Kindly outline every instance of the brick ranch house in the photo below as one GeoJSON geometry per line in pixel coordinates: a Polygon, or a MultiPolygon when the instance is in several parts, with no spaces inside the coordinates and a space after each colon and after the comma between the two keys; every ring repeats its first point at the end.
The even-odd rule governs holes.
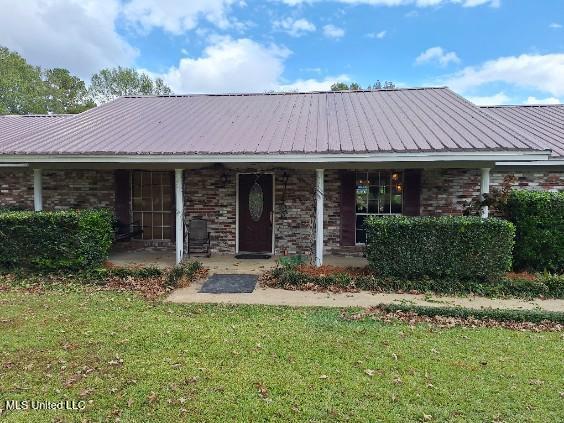
{"type": "Polygon", "coordinates": [[[213,253],[264,252],[278,254],[312,254],[321,265],[324,254],[360,255],[364,240],[363,221],[369,215],[461,215],[466,203],[505,181],[524,189],[564,190],[564,106],[523,106],[479,108],[446,88],[423,88],[370,91],[260,94],[125,97],[73,116],[0,116],[0,206],[52,210],[71,208],[106,207],[113,209],[118,219],[144,228],[137,242],[141,245],[176,245],[176,260],[183,258],[183,230],[183,223],[197,216],[207,220],[211,234],[211,246],[213,253]]]}

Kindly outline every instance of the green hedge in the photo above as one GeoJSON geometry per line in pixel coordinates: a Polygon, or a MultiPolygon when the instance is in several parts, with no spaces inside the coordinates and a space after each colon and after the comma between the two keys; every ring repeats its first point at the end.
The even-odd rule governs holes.
{"type": "Polygon", "coordinates": [[[83,270],[96,267],[106,260],[113,240],[113,217],[109,210],[94,210],[45,212],[18,211],[4,212],[0,213],[0,268],[11,269],[27,269],[46,272],[64,270],[83,270]]]}
{"type": "Polygon", "coordinates": [[[564,273],[564,192],[557,193],[515,190],[509,195],[508,206],[510,219],[516,226],[516,242],[514,254],[514,264],[516,269],[525,269],[541,271],[546,270],[559,273],[564,273]]]}
{"type": "Polygon", "coordinates": [[[456,307],[435,307],[395,304],[379,304],[378,308],[385,312],[394,312],[398,311],[409,312],[413,312],[421,316],[427,316],[431,317],[438,316],[465,318],[471,317],[476,319],[483,320],[490,319],[500,321],[541,323],[547,321],[564,324],[564,313],[540,310],[502,309],[475,309],[456,307]]]}
{"type": "Polygon", "coordinates": [[[281,288],[294,287],[300,289],[307,289],[313,285],[326,288],[335,287],[346,289],[358,289],[376,292],[426,292],[438,294],[457,295],[465,295],[472,294],[489,297],[514,297],[530,299],[535,298],[564,298],[564,275],[536,274],[534,279],[502,277],[494,281],[462,280],[454,277],[433,279],[426,277],[415,279],[410,279],[370,274],[361,274],[347,273],[346,271],[315,276],[301,272],[299,268],[281,266],[274,269],[269,273],[275,280],[270,282],[270,286],[281,288]]]}
{"type": "Polygon", "coordinates": [[[515,229],[510,222],[495,218],[483,219],[479,217],[416,217],[390,216],[388,217],[371,217],[366,221],[367,239],[367,257],[373,271],[378,275],[405,278],[443,278],[454,277],[463,280],[476,280],[487,281],[496,279],[511,268],[515,229]]]}

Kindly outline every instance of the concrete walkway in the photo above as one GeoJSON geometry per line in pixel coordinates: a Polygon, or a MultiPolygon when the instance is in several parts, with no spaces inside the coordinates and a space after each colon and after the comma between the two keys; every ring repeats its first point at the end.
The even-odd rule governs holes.
{"type": "Polygon", "coordinates": [[[307,291],[293,291],[278,289],[257,287],[253,293],[247,294],[207,294],[198,292],[203,282],[193,283],[190,287],[178,289],[172,292],[166,301],[177,303],[212,303],[299,306],[346,307],[369,307],[384,303],[389,304],[398,304],[405,303],[413,305],[430,306],[458,306],[477,309],[486,308],[517,309],[538,309],[564,312],[564,300],[538,300],[529,301],[517,299],[493,299],[481,297],[455,297],[403,294],[387,294],[364,291],[357,293],[323,293],[307,291]]]}

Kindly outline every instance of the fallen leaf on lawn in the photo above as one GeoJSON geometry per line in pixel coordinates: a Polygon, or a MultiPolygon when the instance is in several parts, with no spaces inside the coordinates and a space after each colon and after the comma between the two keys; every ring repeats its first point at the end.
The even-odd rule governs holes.
{"type": "Polygon", "coordinates": [[[84,389],[80,391],[79,396],[83,398],[89,395],[93,392],[93,389],[84,389]]]}
{"type": "Polygon", "coordinates": [[[184,404],[187,400],[186,398],[182,397],[178,399],[178,400],[180,404],[184,404]]]}
{"type": "Polygon", "coordinates": [[[328,379],[328,376],[323,374],[324,375],[320,375],[319,378],[320,379],[328,379]]]}
{"type": "Polygon", "coordinates": [[[394,383],[396,384],[400,384],[402,383],[402,379],[399,377],[398,377],[394,379],[394,383]]]}
{"type": "Polygon", "coordinates": [[[398,359],[398,355],[396,353],[392,353],[392,357],[395,358],[393,359],[397,361],[398,359]]]}
{"type": "Polygon", "coordinates": [[[127,405],[130,409],[133,406],[134,402],[134,400],[130,398],[127,403],[127,405]]]}
{"type": "Polygon", "coordinates": [[[529,381],[529,384],[532,385],[543,385],[544,383],[545,382],[539,379],[533,379],[529,381]]]}
{"type": "Polygon", "coordinates": [[[256,383],[255,386],[257,389],[260,396],[264,399],[268,398],[269,393],[267,387],[262,383],[256,383]]]}
{"type": "Polygon", "coordinates": [[[375,370],[370,369],[366,369],[365,368],[364,373],[371,377],[373,377],[375,373],[375,370]]]}
{"type": "Polygon", "coordinates": [[[426,421],[431,421],[432,419],[432,415],[423,414],[423,420],[426,421]]]}
{"type": "Polygon", "coordinates": [[[149,403],[153,403],[153,402],[157,401],[158,397],[156,393],[154,391],[150,391],[152,392],[147,396],[147,401],[148,399],[149,403]]]}

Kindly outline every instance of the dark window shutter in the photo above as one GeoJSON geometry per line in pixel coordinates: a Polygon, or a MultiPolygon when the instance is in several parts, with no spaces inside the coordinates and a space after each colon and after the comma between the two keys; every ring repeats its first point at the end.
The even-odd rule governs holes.
{"type": "Polygon", "coordinates": [[[115,217],[122,223],[130,223],[130,199],[131,195],[130,192],[131,188],[130,183],[130,170],[115,170],[114,174],[115,182],[115,217]]]}
{"type": "Polygon", "coordinates": [[[420,215],[420,204],[421,182],[421,169],[406,169],[404,172],[404,178],[403,211],[403,215],[410,216],[416,216],[420,215]]]}
{"type": "Polygon", "coordinates": [[[355,184],[355,172],[346,170],[340,171],[341,181],[340,205],[341,217],[341,237],[340,242],[342,246],[355,246],[355,240],[356,211],[355,184]]]}

